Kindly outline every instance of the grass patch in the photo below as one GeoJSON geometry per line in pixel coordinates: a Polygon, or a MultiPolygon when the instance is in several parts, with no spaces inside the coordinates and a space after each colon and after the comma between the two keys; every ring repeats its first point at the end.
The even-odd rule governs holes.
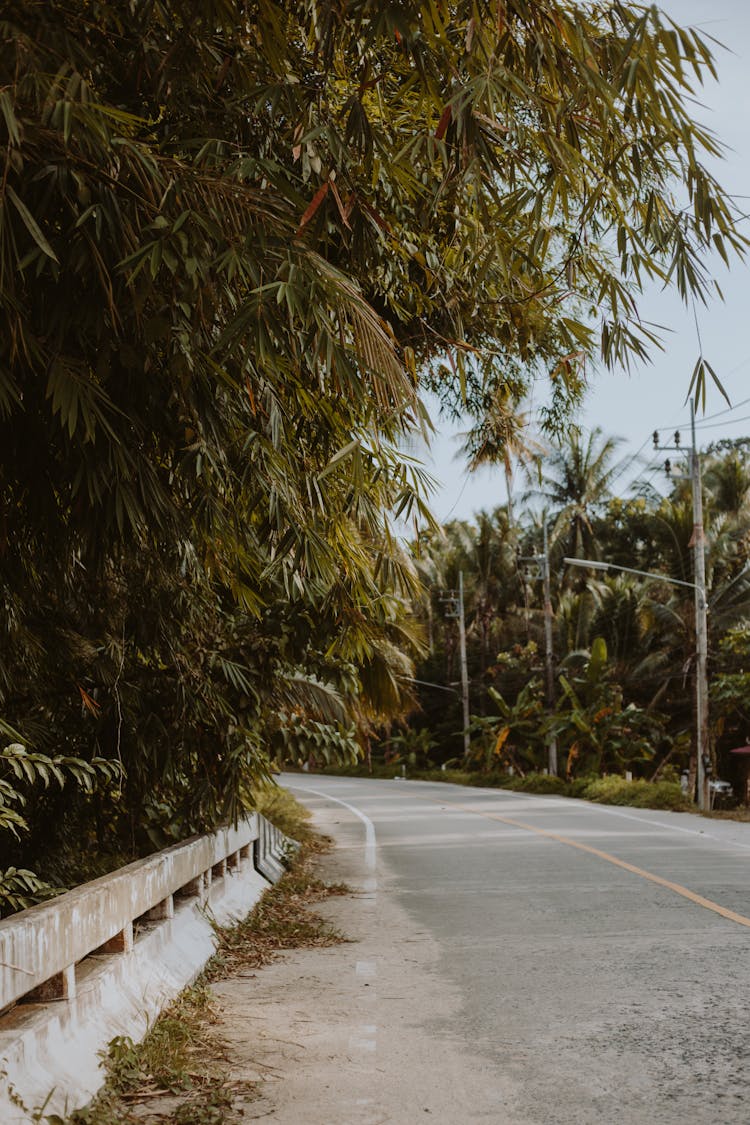
{"type": "MultiPolygon", "coordinates": [[[[364,777],[378,779],[391,779],[402,776],[402,761],[394,761],[387,764],[382,762],[373,761],[371,768],[363,760],[353,764],[323,766],[313,772],[312,777],[316,773],[328,775],[351,777],[364,777]]],[[[414,768],[407,764],[407,773],[410,777],[415,776],[414,768]]],[[[291,768],[294,773],[294,768],[285,765],[284,769],[291,768]]]]}
{"type": "MultiPolygon", "coordinates": [[[[629,782],[622,777],[610,776],[602,778],[578,778],[571,781],[542,774],[529,774],[522,778],[493,771],[486,772],[455,769],[423,769],[407,767],[408,779],[450,783],[474,787],[498,788],[513,791],[578,798],[608,804],[682,812],[691,812],[710,818],[750,822],[750,809],[742,806],[716,809],[701,812],[693,802],[684,796],[678,782],[636,780],[629,782]]],[[[369,772],[365,763],[343,768],[326,768],[320,773],[388,779],[402,777],[401,764],[373,764],[373,771],[369,772]]]]}
{"type": "Polygon", "coordinates": [[[232,1104],[239,1094],[253,1094],[250,1083],[232,1083],[222,1041],[216,1030],[217,1015],[207,983],[201,979],[186,989],[157,1019],[142,1042],[136,1043],[124,1035],[113,1040],[103,1061],[107,1074],[106,1084],[91,1104],[64,1119],[54,1114],[40,1118],[49,1125],[143,1125],[143,1121],[171,1123],[175,1125],[227,1125],[232,1119],[232,1104]]]}
{"type": "Polygon", "coordinates": [[[726,820],[731,820],[743,822],[750,822],[750,808],[743,806],[734,808],[715,810],[711,814],[714,818],[726,820]]]}
{"type": "MultiPolygon", "coordinates": [[[[532,773],[523,777],[498,774],[476,774],[467,772],[462,775],[462,784],[491,786],[507,790],[544,795],[553,795],[583,799],[607,804],[678,811],[695,811],[695,805],[683,795],[678,782],[651,782],[643,780],[628,781],[621,777],[611,776],[600,778],[580,778],[569,781],[549,775],[532,773]]],[[[431,771],[430,780],[455,780],[454,774],[459,771],[431,771]]]]}
{"type": "Polygon", "coordinates": [[[235,926],[217,929],[218,949],[204,970],[203,977],[208,982],[227,978],[250,969],[257,969],[273,960],[282,950],[306,947],[325,947],[346,940],[312,909],[313,904],[332,895],[348,893],[349,888],[341,884],[327,884],[316,877],[312,868],[315,857],[323,845],[318,842],[315,846],[304,845],[290,869],[277,884],[269,889],[247,918],[235,926]]]}
{"type": "Polygon", "coordinates": [[[65,1118],[40,1112],[36,1120],[51,1125],[142,1125],[146,1122],[163,1125],[230,1125],[243,1119],[234,1108],[238,1097],[246,1102],[255,1089],[251,1083],[233,1081],[209,984],[262,968],[287,949],[328,946],[346,939],[311,908],[316,903],[332,895],[349,893],[343,884],[328,885],[317,877],[314,867],[316,857],[327,849],[329,842],[311,830],[309,813],[286,791],[270,786],[258,794],[258,810],[302,845],[281,880],[267,891],[246,919],[234,926],[215,928],[218,948],[194,985],[188,988],[157,1019],[142,1042],[136,1043],[126,1036],[113,1039],[105,1060],[107,1083],[92,1103],[65,1118]]]}
{"type": "MultiPolygon", "coordinates": [[[[651,782],[643,780],[628,781],[621,777],[611,776],[600,778],[580,778],[569,781],[549,775],[532,773],[523,777],[498,774],[478,774],[467,772],[462,774],[462,784],[483,785],[514,791],[544,795],[553,795],[583,799],[607,804],[678,811],[695,811],[695,805],[683,795],[678,782],[651,782]]],[[[456,780],[454,775],[459,771],[431,771],[429,780],[456,780]]]]}
{"type": "Polygon", "coordinates": [[[678,811],[695,811],[695,806],[682,792],[679,783],[666,781],[654,782],[639,780],[628,781],[619,777],[611,776],[593,780],[588,783],[581,794],[585,799],[606,804],[678,811]]]}
{"type": "Polygon", "coordinates": [[[254,791],[255,808],[286,835],[303,845],[314,850],[319,850],[325,846],[325,839],[311,828],[311,813],[295,799],[290,792],[272,782],[254,791]]]}

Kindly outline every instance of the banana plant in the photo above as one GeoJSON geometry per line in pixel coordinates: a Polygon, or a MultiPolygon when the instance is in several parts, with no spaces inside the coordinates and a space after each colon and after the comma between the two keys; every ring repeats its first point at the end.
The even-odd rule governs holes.
{"type": "Polygon", "coordinates": [[[499,715],[472,717],[472,729],[479,734],[477,755],[485,769],[511,767],[521,775],[541,769],[544,750],[544,710],[542,682],[535,678],[524,685],[514,702],[510,703],[492,686],[487,693],[499,711],[499,715]]]}
{"type": "Polygon", "coordinates": [[[574,684],[566,675],[559,676],[562,695],[550,728],[567,748],[566,776],[620,772],[626,768],[638,767],[652,760],[658,744],[666,737],[659,717],[632,703],[624,705],[621,687],[609,679],[606,642],[598,636],[594,641],[586,665],[574,684]]]}

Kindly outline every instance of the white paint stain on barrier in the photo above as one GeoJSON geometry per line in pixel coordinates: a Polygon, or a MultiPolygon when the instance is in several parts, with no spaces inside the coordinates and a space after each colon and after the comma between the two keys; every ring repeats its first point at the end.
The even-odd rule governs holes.
{"type": "Polygon", "coordinates": [[[377,976],[377,967],[375,961],[357,961],[355,969],[356,975],[359,977],[366,977],[373,978],[377,976]]]}

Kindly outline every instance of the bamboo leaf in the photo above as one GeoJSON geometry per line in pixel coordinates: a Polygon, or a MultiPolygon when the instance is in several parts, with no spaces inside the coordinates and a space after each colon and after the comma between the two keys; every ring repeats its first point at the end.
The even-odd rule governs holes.
{"type": "Polygon", "coordinates": [[[330,186],[329,182],[327,181],[318,188],[310,203],[303,214],[297,229],[297,234],[300,234],[311,220],[326,197],[330,186]]]}
{"type": "Polygon", "coordinates": [[[59,265],[59,260],[32,215],[10,185],[6,185],[6,193],[24,224],[39,248],[47,256],[59,265]]]}

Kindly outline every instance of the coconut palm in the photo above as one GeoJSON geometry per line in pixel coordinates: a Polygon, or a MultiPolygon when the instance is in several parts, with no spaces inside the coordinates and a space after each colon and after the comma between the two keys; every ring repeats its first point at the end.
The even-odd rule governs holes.
{"type": "Polygon", "coordinates": [[[621,439],[604,437],[598,426],[585,437],[577,428],[572,428],[563,442],[551,447],[546,457],[536,463],[538,486],[527,489],[526,499],[541,498],[548,509],[553,522],[551,538],[559,553],[578,558],[599,558],[600,542],[596,532],[596,520],[611,495],[611,485],[622,469],[622,463],[615,462],[615,454],[621,439]]]}
{"type": "Polygon", "coordinates": [[[709,505],[712,511],[725,513],[746,525],[750,520],[750,465],[747,454],[743,449],[735,448],[723,453],[715,453],[704,460],[703,469],[703,482],[709,505]]]}

